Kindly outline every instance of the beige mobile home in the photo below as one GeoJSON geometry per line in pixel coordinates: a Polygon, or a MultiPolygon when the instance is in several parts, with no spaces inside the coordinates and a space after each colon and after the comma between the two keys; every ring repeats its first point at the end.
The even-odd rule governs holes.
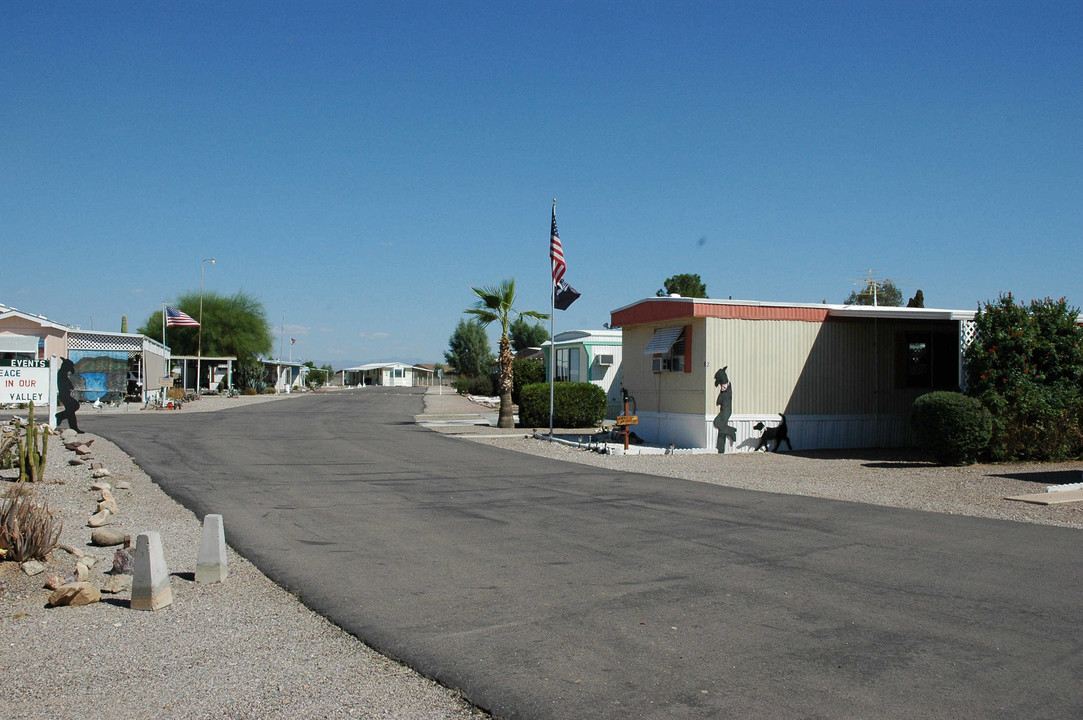
{"type": "Polygon", "coordinates": [[[754,450],[762,433],[752,427],[760,420],[773,427],[784,413],[794,450],[905,446],[912,442],[908,419],[913,399],[933,389],[959,389],[962,379],[962,350],[972,337],[975,311],[781,303],[665,297],[645,299],[613,311],[611,326],[623,329],[623,380],[634,400],[639,423],[635,431],[649,442],[685,448],[716,448],[721,452],[754,450]]]}

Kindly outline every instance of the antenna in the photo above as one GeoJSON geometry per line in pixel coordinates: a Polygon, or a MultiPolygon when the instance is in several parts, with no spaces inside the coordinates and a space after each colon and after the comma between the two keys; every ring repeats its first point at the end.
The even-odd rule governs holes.
{"type": "Polygon", "coordinates": [[[878,306],[879,295],[884,286],[889,283],[897,288],[901,283],[913,281],[909,278],[875,278],[873,269],[867,269],[867,277],[854,280],[854,284],[860,286],[863,290],[871,287],[873,299],[873,306],[878,306]]]}

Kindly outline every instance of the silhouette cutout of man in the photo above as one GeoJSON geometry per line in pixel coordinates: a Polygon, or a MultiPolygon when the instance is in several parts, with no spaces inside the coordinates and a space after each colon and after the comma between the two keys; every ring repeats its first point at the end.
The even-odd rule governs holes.
{"type": "Polygon", "coordinates": [[[718,431],[717,449],[720,454],[725,452],[726,439],[729,438],[732,443],[736,444],[736,428],[728,424],[732,413],[732,400],[733,388],[727,374],[728,365],[715,372],[714,385],[720,388],[719,394],[716,403],[720,409],[719,413],[714,420],[714,424],[718,431]]]}
{"type": "Polygon", "coordinates": [[[71,376],[75,371],[74,363],[69,358],[63,358],[57,376],[58,401],[65,409],[56,414],[56,423],[58,427],[63,420],[67,420],[69,427],[77,432],[81,432],[77,424],[76,414],[80,404],[72,395],[74,388],[71,376]]]}

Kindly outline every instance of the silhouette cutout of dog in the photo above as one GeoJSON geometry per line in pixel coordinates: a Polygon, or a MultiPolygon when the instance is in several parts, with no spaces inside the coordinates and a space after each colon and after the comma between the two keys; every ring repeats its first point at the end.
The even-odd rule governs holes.
{"type": "Polygon", "coordinates": [[[775,440],[775,453],[779,450],[782,442],[785,441],[790,451],[794,450],[788,436],[788,431],[785,414],[780,414],[781,422],[778,426],[772,427],[767,427],[764,422],[757,422],[753,427],[754,430],[762,430],[763,432],[757,445],[755,450],[765,449],[766,451],[770,451],[770,441],[775,440]]]}

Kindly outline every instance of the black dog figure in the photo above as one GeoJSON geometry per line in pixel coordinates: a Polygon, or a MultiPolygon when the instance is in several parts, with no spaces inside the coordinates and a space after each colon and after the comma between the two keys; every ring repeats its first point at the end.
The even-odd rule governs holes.
{"type": "Polygon", "coordinates": [[[62,421],[66,419],[71,429],[81,433],[76,421],[76,413],[80,406],[79,402],[73,397],[72,393],[74,386],[70,376],[75,372],[74,362],[67,358],[63,358],[57,376],[58,399],[65,409],[56,414],[56,424],[58,428],[62,421]]]}
{"type": "Polygon", "coordinates": [[[788,432],[785,415],[781,414],[781,423],[775,427],[766,427],[762,421],[755,424],[752,429],[764,431],[755,450],[765,449],[770,452],[769,444],[771,440],[776,440],[775,453],[779,450],[782,441],[785,441],[790,451],[794,450],[788,436],[788,432]]]}

